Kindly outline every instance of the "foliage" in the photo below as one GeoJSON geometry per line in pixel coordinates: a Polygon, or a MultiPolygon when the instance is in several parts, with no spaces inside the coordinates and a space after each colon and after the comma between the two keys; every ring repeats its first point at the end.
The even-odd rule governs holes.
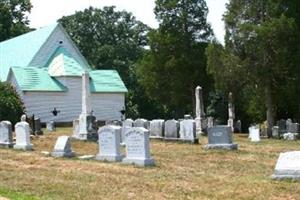
{"type": "Polygon", "coordinates": [[[27,16],[30,12],[32,7],[30,0],[1,0],[0,3],[0,42],[22,34],[29,31],[30,30],[28,26],[29,22],[27,16]]]}
{"type": "Polygon", "coordinates": [[[186,113],[192,112],[195,103],[194,90],[197,85],[202,85],[204,92],[204,97],[206,97],[211,86],[211,80],[206,71],[206,61],[205,50],[207,43],[212,37],[212,32],[210,26],[206,23],[206,18],[208,11],[205,1],[201,0],[194,1],[188,0],[157,0],[155,10],[156,17],[160,22],[158,30],[152,30],[149,34],[149,43],[150,49],[139,63],[137,70],[139,81],[144,88],[149,98],[162,104],[166,113],[166,116],[181,117],[186,113]]]}
{"type": "Polygon", "coordinates": [[[6,83],[1,83],[0,81],[0,120],[7,120],[14,124],[21,120],[20,119],[21,115],[23,114],[25,109],[24,108],[23,103],[14,88],[10,84],[6,83]]]}

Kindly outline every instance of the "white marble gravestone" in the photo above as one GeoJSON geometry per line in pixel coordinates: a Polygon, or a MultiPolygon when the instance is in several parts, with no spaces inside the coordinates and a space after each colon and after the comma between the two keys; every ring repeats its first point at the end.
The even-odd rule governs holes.
{"type": "Polygon", "coordinates": [[[179,133],[180,137],[180,141],[184,141],[194,143],[198,143],[198,138],[196,136],[196,125],[195,120],[188,119],[186,120],[182,120],[180,123],[180,129],[179,133]]]}
{"type": "Polygon", "coordinates": [[[149,136],[149,132],[147,129],[139,127],[134,127],[130,129],[125,133],[126,141],[126,156],[123,160],[123,163],[130,164],[134,164],[140,166],[149,166],[154,165],[154,160],[150,155],[150,146],[149,142],[150,142],[149,136]]]}
{"type": "Polygon", "coordinates": [[[179,136],[179,125],[178,121],[177,121],[173,119],[174,120],[167,120],[165,123],[165,138],[163,139],[168,140],[178,140],[179,136]]]}
{"type": "Polygon", "coordinates": [[[250,128],[249,126],[249,137],[251,140],[251,142],[260,142],[260,131],[259,127],[255,126],[251,126],[250,128]]]}
{"type": "Polygon", "coordinates": [[[136,119],[133,123],[133,126],[136,127],[142,127],[146,129],[148,129],[148,120],[139,118],[140,119],[136,119]]]}
{"type": "Polygon", "coordinates": [[[281,153],[280,154],[275,167],[274,173],[272,176],[273,179],[289,179],[300,180],[300,151],[293,151],[289,152],[281,153]]]}
{"type": "Polygon", "coordinates": [[[279,137],[279,127],[277,126],[273,126],[272,129],[272,137],[277,138],[279,137]]]}
{"type": "Polygon", "coordinates": [[[208,144],[204,147],[207,149],[223,149],[234,150],[238,148],[238,145],[233,143],[232,132],[232,128],[229,126],[223,125],[219,125],[208,129],[208,144]]]}
{"type": "Polygon", "coordinates": [[[131,119],[127,119],[122,122],[122,127],[121,140],[121,144],[124,145],[126,144],[125,137],[125,135],[126,131],[132,127],[133,127],[133,125],[134,121],[131,119]]]}
{"type": "Polygon", "coordinates": [[[13,148],[16,149],[27,150],[31,150],[33,149],[33,145],[30,142],[30,131],[29,124],[27,122],[21,121],[23,122],[20,122],[15,125],[16,141],[16,142],[13,148]]]}
{"type": "Polygon", "coordinates": [[[1,121],[0,124],[0,147],[13,147],[13,143],[12,130],[12,126],[10,122],[8,121],[1,121]]]}
{"type": "Polygon", "coordinates": [[[50,121],[46,123],[46,129],[51,132],[55,131],[55,125],[54,121],[50,121]]]}
{"type": "Polygon", "coordinates": [[[150,138],[163,138],[164,136],[164,120],[158,119],[156,120],[154,120],[150,121],[150,138]]]}
{"type": "Polygon", "coordinates": [[[110,125],[106,125],[106,126],[99,128],[98,132],[99,136],[99,152],[96,157],[96,160],[104,160],[108,161],[117,162],[122,161],[122,160],[124,156],[122,154],[121,156],[120,147],[120,141],[122,128],[119,126],[110,125]]]}
{"type": "Polygon", "coordinates": [[[53,152],[50,154],[54,157],[71,157],[75,156],[75,153],[72,151],[70,137],[68,136],[59,136],[57,139],[53,152]]]}

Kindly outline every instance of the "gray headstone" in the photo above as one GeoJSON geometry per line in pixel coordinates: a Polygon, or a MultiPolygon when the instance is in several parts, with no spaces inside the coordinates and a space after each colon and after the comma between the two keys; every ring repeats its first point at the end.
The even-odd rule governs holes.
{"type": "Polygon", "coordinates": [[[214,118],[212,117],[208,117],[207,120],[207,128],[212,128],[214,125],[214,118]]]}
{"type": "Polygon", "coordinates": [[[32,150],[33,149],[33,145],[30,142],[30,131],[29,124],[26,122],[20,122],[15,125],[16,140],[16,144],[14,145],[14,149],[28,150],[32,150]]]}
{"type": "Polygon", "coordinates": [[[278,126],[274,126],[273,128],[272,126],[272,137],[277,138],[279,137],[279,127],[278,126]]]}
{"type": "Polygon", "coordinates": [[[76,138],[79,134],[79,119],[75,119],[74,121],[73,119],[73,137],[76,138]]]}
{"type": "Polygon", "coordinates": [[[1,121],[0,124],[0,147],[13,147],[13,143],[12,130],[12,126],[10,122],[8,121],[1,121]]]}
{"type": "Polygon", "coordinates": [[[173,119],[174,120],[167,120],[165,123],[165,138],[166,140],[171,139],[175,139],[176,141],[179,137],[179,125],[178,121],[177,121],[173,119]]]}
{"type": "Polygon", "coordinates": [[[40,118],[35,118],[34,120],[35,134],[40,135],[42,135],[43,134],[41,122],[40,118]]]}
{"type": "Polygon", "coordinates": [[[300,151],[294,151],[290,152],[280,153],[280,154],[275,167],[274,173],[272,176],[273,179],[290,179],[299,180],[300,178],[300,151]]]}
{"type": "Polygon", "coordinates": [[[133,124],[134,127],[142,127],[146,129],[148,128],[148,121],[145,119],[136,119],[133,124]]]}
{"type": "Polygon", "coordinates": [[[208,129],[208,143],[205,147],[208,149],[227,149],[231,150],[239,148],[237,144],[233,144],[232,131],[231,127],[230,126],[218,125],[220,126],[215,126],[211,128],[208,129]]]}
{"type": "Polygon", "coordinates": [[[299,124],[297,123],[290,123],[287,127],[287,132],[292,133],[298,133],[299,131],[299,124]]]}
{"type": "Polygon", "coordinates": [[[56,130],[54,121],[50,121],[46,123],[46,129],[51,132],[55,131],[56,130]]]}
{"type": "Polygon", "coordinates": [[[127,152],[126,156],[123,160],[123,163],[139,165],[140,166],[145,166],[154,165],[154,160],[150,155],[149,132],[147,129],[138,127],[134,127],[130,129],[125,133],[126,141],[126,152],[127,152]]]}
{"type": "Polygon", "coordinates": [[[279,129],[278,128],[279,133],[278,131],[279,136],[280,136],[285,133],[286,133],[286,120],[282,119],[278,121],[277,120],[277,124],[279,129]]]}
{"type": "Polygon", "coordinates": [[[73,151],[72,150],[71,146],[70,137],[68,136],[59,136],[57,139],[53,152],[50,154],[54,157],[73,157],[75,155],[73,151]]]}
{"type": "Polygon", "coordinates": [[[185,141],[193,143],[198,143],[198,138],[196,136],[196,127],[195,120],[190,120],[184,120],[180,122],[180,129],[179,133],[180,135],[180,139],[181,141],[185,141]]]}
{"type": "Polygon", "coordinates": [[[150,121],[150,138],[163,138],[164,136],[164,120],[158,119],[156,120],[154,120],[150,121]]]}
{"type": "Polygon", "coordinates": [[[97,156],[96,155],[96,160],[103,160],[114,162],[118,162],[123,160],[121,159],[125,156],[121,155],[120,148],[121,130],[123,129],[119,126],[108,125],[103,127],[99,128],[98,132],[99,136],[99,152],[97,156]]]}
{"type": "Polygon", "coordinates": [[[241,133],[242,131],[242,129],[241,120],[237,120],[236,124],[235,125],[235,132],[237,133],[241,133]]]}

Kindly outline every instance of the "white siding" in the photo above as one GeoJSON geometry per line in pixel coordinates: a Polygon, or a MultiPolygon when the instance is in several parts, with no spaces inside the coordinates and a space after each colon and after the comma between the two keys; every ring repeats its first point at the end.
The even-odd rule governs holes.
{"type": "MultiPolygon", "coordinates": [[[[23,98],[27,112],[27,114],[31,115],[33,114],[41,119],[42,122],[46,122],[53,119],[57,122],[70,122],[77,118],[81,112],[81,77],[62,77],[57,79],[62,83],[67,86],[69,90],[66,92],[25,92],[23,98]],[[50,112],[55,108],[61,111],[55,119],[53,118],[53,114],[50,112]]],[[[125,98],[124,93],[92,93],[91,97],[92,107],[94,114],[98,120],[105,120],[120,119],[121,115],[119,111],[124,108],[125,98]]]]}
{"type": "Polygon", "coordinates": [[[60,25],[58,25],[51,34],[47,40],[42,46],[38,52],[30,63],[29,66],[34,66],[41,67],[46,65],[48,60],[59,46],[63,46],[72,56],[81,65],[86,67],[88,65],[85,59],[82,55],[64,30],[60,25]],[[60,42],[61,41],[64,43],[60,44],[60,42]]]}
{"type": "Polygon", "coordinates": [[[7,79],[10,84],[11,82],[12,87],[13,86],[20,97],[21,98],[23,99],[24,94],[20,88],[18,84],[14,75],[12,74],[14,73],[9,73],[9,75],[8,79],[7,79]]]}

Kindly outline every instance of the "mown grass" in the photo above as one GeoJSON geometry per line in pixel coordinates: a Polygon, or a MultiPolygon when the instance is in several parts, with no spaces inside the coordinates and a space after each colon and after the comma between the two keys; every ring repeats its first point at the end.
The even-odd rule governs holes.
{"type": "MultiPolygon", "coordinates": [[[[300,199],[300,182],[286,181],[275,181],[270,178],[273,172],[276,161],[280,152],[295,150],[300,150],[300,141],[264,140],[258,144],[250,143],[245,135],[235,135],[235,142],[239,144],[239,151],[204,150],[203,146],[208,142],[206,137],[200,138],[200,145],[195,145],[171,142],[151,141],[151,152],[156,162],[156,167],[144,168],[116,163],[108,163],[96,161],[84,161],[76,159],[56,159],[43,155],[40,151],[51,151],[58,135],[71,135],[71,128],[63,128],[54,133],[48,133],[32,140],[35,150],[31,152],[25,152],[8,149],[0,149],[0,195],[13,199],[5,193],[1,192],[1,188],[5,188],[16,194],[27,194],[39,199],[300,199]]],[[[91,154],[97,154],[98,148],[97,143],[72,141],[73,149],[78,155],[91,154]]]]}

